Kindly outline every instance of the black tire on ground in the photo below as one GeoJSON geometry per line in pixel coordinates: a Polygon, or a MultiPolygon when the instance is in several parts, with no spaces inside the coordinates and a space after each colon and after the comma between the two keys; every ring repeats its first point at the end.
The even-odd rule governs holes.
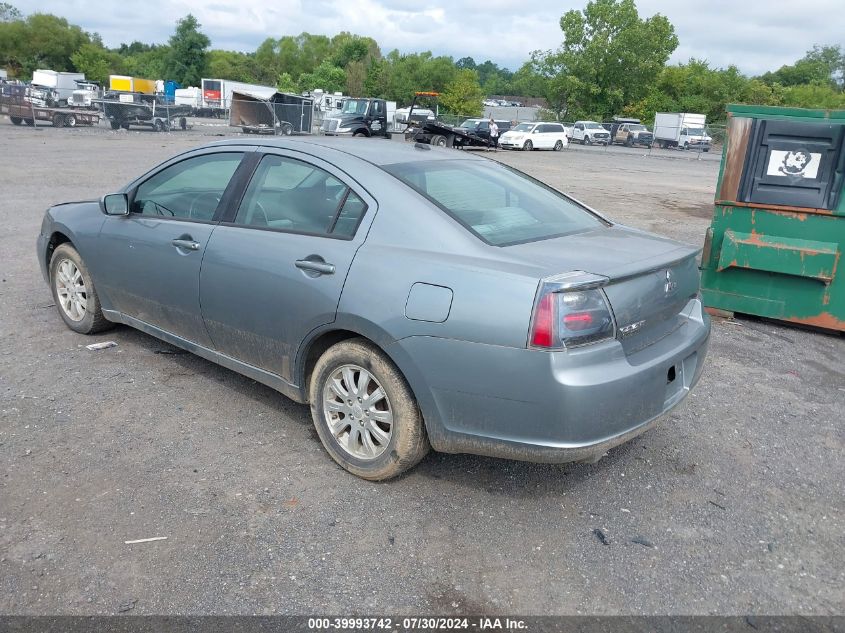
{"type": "Polygon", "coordinates": [[[343,341],[328,349],[318,360],[312,373],[309,388],[309,398],[313,421],[321,442],[333,459],[346,470],[362,478],[370,480],[382,480],[394,477],[416,465],[429,452],[430,447],[421,413],[411,390],[398,368],[374,345],[363,339],[356,338],[343,341]],[[370,460],[359,459],[346,452],[332,434],[323,412],[323,391],[332,374],[345,364],[358,365],[367,370],[383,388],[393,414],[392,434],[386,449],[377,457],[370,460]]]}
{"type": "Polygon", "coordinates": [[[153,126],[155,131],[158,132],[163,132],[165,129],[163,121],[160,119],[156,119],[153,126]]]}
{"type": "Polygon", "coordinates": [[[23,121],[24,120],[20,117],[10,116],[10,119],[13,125],[21,125],[23,121]]]}
{"type": "Polygon", "coordinates": [[[430,145],[435,146],[442,147],[446,147],[447,141],[446,137],[442,135],[433,135],[430,140],[430,145]]]}
{"type": "Polygon", "coordinates": [[[29,126],[35,126],[35,120],[30,118],[31,119],[24,119],[24,122],[29,126]]]}
{"type": "Polygon", "coordinates": [[[553,148],[554,151],[561,151],[563,147],[563,145],[562,140],[558,140],[555,144],[553,148]]]}
{"type": "Polygon", "coordinates": [[[124,123],[120,123],[120,127],[126,130],[129,130],[130,128],[130,124],[127,122],[122,122],[124,123]]]}
{"type": "Polygon", "coordinates": [[[53,117],[52,122],[53,126],[59,128],[64,127],[65,123],[65,118],[61,113],[56,113],[53,117]]]}
{"type": "Polygon", "coordinates": [[[71,113],[65,116],[65,124],[69,127],[76,127],[78,122],[76,117],[75,114],[71,113]]]}
{"type": "Polygon", "coordinates": [[[683,146],[683,150],[689,150],[689,146],[688,142],[685,142],[683,146]]]}
{"type": "Polygon", "coordinates": [[[52,255],[49,266],[51,291],[59,314],[70,329],[83,334],[93,334],[114,326],[103,315],[98,297],[89,272],[82,259],[74,247],[69,243],[64,243],[56,247],[52,255]],[[72,262],[80,272],[85,289],[86,308],[84,317],[76,322],[67,315],[61,305],[57,290],[57,270],[64,260],[72,262]]]}
{"type": "Polygon", "coordinates": [[[120,128],[120,126],[119,122],[115,121],[111,120],[113,121],[109,121],[110,126],[112,130],[116,130],[120,128]]]}
{"type": "Polygon", "coordinates": [[[280,131],[282,135],[287,136],[288,136],[292,135],[293,131],[293,127],[290,123],[284,122],[286,123],[282,123],[280,131]]]}
{"type": "Polygon", "coordinates": [[[710,151],[710,148],[706,148],[702,150],[704,151],[702,152],[706,152],[705,153],[710,151]]]}
{"type": "Polygon", "coordinates": [[[586,136],[585,139],[586,146],[587,145],[592,145],[593,143],[592,139],[590,136],[586,136]]]}
{"type": "Polygon", "coordinates": [[[533,149],[533,144],[531,140],[526,140],[523,146],[523,151],[532,151],[533,149]]]}
{"type": "Polygon", "coordinates": [[[186,130],[187,128],[187,121],[185,117],[181,117],[179,120],[179,125],[181,130],[186,130]]]}

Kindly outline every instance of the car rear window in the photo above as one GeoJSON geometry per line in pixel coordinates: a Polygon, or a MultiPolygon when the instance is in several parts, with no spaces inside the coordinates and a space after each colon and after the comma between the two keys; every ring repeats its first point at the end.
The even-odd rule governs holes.
{"type": "Polygon", "coordinates": [[[504,246],[552,238],[587,230],[603,225],[602,220],[562,194],[518,171],[491,161],[441,160],[385,165],[383,169],[411,187],[445,211],[480,239],[491,245],[504,246]]]}

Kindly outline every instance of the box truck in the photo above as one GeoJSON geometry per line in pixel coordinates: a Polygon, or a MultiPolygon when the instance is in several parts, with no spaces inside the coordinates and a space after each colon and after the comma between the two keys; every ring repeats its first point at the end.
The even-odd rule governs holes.
{"type": "Polygon", "coordinates": [[[660,147],[665,148],[700,149],[705,152],[709,151],[712,139],[706,132],[706,118],[705,114],[685,113],[656,113],[654,129],[654,143],[660,147]]]}
{"type": "Polygon", "coordinates": [[[111,91],[122,92],[129,92],[153,95],[156,94],[156,81],[152,80],[128,76],[114,75],[110,75],[109,80],[109,87],[111,91]]]}
{"type": "Polygon", "coordinates": [[[33,101],[45,106],[66,105],[71,98],[73,93],[77,88],[77,81],[85,81],[84,73],[59,72],[51,70],[39,69],[34,71],[31,83],[31,94],[33,101]]]}

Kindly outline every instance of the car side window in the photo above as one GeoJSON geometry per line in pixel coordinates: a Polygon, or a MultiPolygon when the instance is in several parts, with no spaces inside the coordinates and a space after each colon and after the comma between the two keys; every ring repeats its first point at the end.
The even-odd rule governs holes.
{"type": "Polygon", "coordinates": [[[235,224],[303,233],[352,237],[366,209],[364,201],[348,187],[332,175],[320,168],[296,159],[273,155],[263,157],[250,182],[235,218],[235,224]]]}
{"type": "Polygon", "coordinates": [[[130,209],[132,213],[170,218],[201,220],[211,221],[225,190],[243,156],[243,152],[221,152],[192,157],[169,166],[158,172],[138,186],[135,191],[130,209]]]}

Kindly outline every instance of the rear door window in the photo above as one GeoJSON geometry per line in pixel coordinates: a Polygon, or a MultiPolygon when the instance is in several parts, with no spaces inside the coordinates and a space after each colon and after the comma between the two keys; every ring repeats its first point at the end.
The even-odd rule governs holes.
{"type": "Polygon", "coordinates": [[[353,236],[367,208],[362,199],[344,183],[328,172],[310,163],[282,156],[268,155],[263,157],[248,186],[234,221],[238,225],[292,232],[349,238],[353,236]]]}

